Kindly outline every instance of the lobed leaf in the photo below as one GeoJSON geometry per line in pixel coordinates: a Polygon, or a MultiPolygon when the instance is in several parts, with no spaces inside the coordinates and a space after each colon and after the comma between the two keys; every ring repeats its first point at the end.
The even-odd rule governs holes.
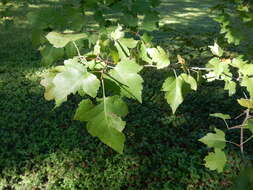
{"type": "Polygon", "coordinates": [[[128,110],[127,106],[122,100],[119,96],[114,96],[103,99],[99,105],[93,105],[90,100],[83,100],[79,105],[74,117],[74,119],[87,122],[87,129],[89,133],[93,136],[97,137],[104,143],[109,146],[116,151],[120,153],[123,153],[124,144],[125,136],[122,132],[124,128],[126,123],[120,118],[127,116],[128,110]]]}
{"type": "Polygon", "coordinates": [[[119,62],[114,69],[110,70],[109,75],[107,78],[115,82],[120,86],[122,95],[124,95],[128,97],[136,99],[140,102],[142,102],[142,94],[143,84],[142,86],[143,81],[142,77],[137,73],[142,70],[142,66],[139,66],[134,60],[126,59],[119,62]]]}
{"type": "Polygon", "coordinates": [[[66,33],[62,33],[54,32],[55,31],[48,33],[46,37],[51,44],[56,48],[62,48],[66,46],[69,42],[78,40],[83,38],[87,38],[87,35],[84,33],[76,34],[66,33]]]}
{"type": "Polygon", "coordinates": [[[97,93],[98,90],[100,86],[100,82],[95,75],[92,74],[88,72],[85,66],[79,63],[78,63],[77,59],[69,59],[64,62],[64,66],[61,67],[61,71],[55,74],[50,74],[46,76],[45,77],[41,82],[41,83],[45,88],[46,89],[45,94],[46,99],[51,100],[51,99],[55,99],[56,105],[57,106],[61,105],[61,103],[67,100],[67,96],[71,94],[75,94],[78,90],[79,91],[83,94],[87,94],[91,96],[92,97],[96,97],[97,93]]]}
{"type": "Polygon", "coordinates": [[[215,129],[215,133],[209,133],[205,136],[198,140],[201,142],[205,144],[209,147],[212,148],[216,148],[221,149],[225,148],[226,142],[225,137],[225,133],[223,131],[216,128],[215,129]]]}
{"type": "Polygon", "coordinates": [[[211,170],[217,170],[219,173],[222,172],[227,161],[227,159],[225,154],[221,149],[217,149],[217,148],[213,151],[215,152],[210,152],[204,159],[206,163],[205,162],[205,166],[211,170]]]}
{"type": "Polygon", "coordinates": [[[214,114],[210,114],[210,116],[219,118],[224,120],[231,119],[230,115],[221,113],[212,113],[214,114]]]}

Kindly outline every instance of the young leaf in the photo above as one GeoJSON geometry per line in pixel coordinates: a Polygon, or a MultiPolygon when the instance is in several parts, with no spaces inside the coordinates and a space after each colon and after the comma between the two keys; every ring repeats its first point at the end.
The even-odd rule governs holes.
{"type": "Polygon", "coordinates": [[[224,120],[231,119],[230,115],[221,113],[212,113],[214,114],[210,114],[210,116],[219,118],[224,120]]]}
{"type": "Polygon", "coordinates": [[[109,72],[109,76],[107,78],[114,81],[115,82],[120,86],[122,94],[128,97],[137,99],[140,102],[142,102],[142,91],[143,87],[142,85],[143,81],[142,77],[138,74],[142,69],[142,67],[137,64],[134,60],[127,59],[120,61],[116,66],[116,67],[109,72]]]}
{"type": "Polygon", "coordinates": [[[152,59],[153,62],[157,64],[157,68],[160,69],[164,68],[170,65],[170,62],[169,57],[163,49],[159,46],[156,48],[148,48],[146,49],[149,55],[152,59]]]}
{"type": "Polygon", "coordinates": [[[213,55],[220,57],[223,55],[223,51],[217,43],[216,41],[213,46],[207,46],[212,50],[210,51],[214,54],[213,55]]]}
{"type": "Polygon", "coordinates": [[[215,149],[214,152],[210,152],[204,159],[206,163],[205,162],[205,166],[211,170],[217,170],[219,173],[223,171],[225,165],[227,160],[225,153],[220,149],[215,149]]]}
{"type": "Polygon", "coordinates": [[[109,146],[116,151],[120,153],[124,153],[123,152],[125,137],[122,132],[125,126],[125,122],[120,118],[126,116],[128,112],[127,105],[121,100],[119,96],[111,96],[113,97],[108,97],[101,101],[101,103],[95,106],[90,100],[84,100],[79,104],[78,108],[74,117],[76,120],[85,121],[87,122],[87,129],[89,133],[93,136],[97,137],[104,143],[109,146]]]}
{"type": "Polygon", "coordinates": [[[216,128],[215,129],[215,133],[209,133],[205,136],[198,140],[201,142],[205,144],[209,147],[212,148],[216,148],[223,149],[225,146],[226,145],[225,134],[223,131],[216,128]]]}
{"type": "Polygon", "coordinates": [[[100,82],[95,75],[92,74],[88,72],[87,71],[86,67],[79,63],[78,63],[76,59],[69,59],[64,62],[64,69],[60,72],[56,74],[54,78],[53,79],[51,74],[49,78],[45,78],[42,82],[41,84],[46,88],[46,92],[45,97],[50,91],[50,97],[54,99],[55,99],[56,105],[57,106],[58,106],[63,102],[67,100],[67,96],[71,94],[71,93],[75,94],[77,91],[81,91],[91,96],[92,97],[96,97],[97,93],[98,90],[100,86],[100,82]],[[46,83],[47,85],[44,84],[46,83]]]}
{"type": "Polygon", "coordinates": [[[83,33],[78,34],[64,33],[66,34],[55,32],[51,32],[49,33],[48,33],[46,37],[51,44],[56,48],[61,48],[66,46],[69,42],[78,40],[83,38],[87,38],[87,35],[83,33]]]}

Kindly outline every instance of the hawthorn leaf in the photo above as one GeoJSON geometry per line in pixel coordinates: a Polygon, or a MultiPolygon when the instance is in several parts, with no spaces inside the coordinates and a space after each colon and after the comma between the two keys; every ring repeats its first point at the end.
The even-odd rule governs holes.
{"type": "Polygon", "coordinates": [[[126,123],[120,118],[126,116],[128,112],[127,106],[122,100],[119,96],[111,96],[113,97],[108,97],[102,100],[100,104],[94,106],[90,100],[83,100],[79,105],[75,115],[74,119],[87,122],[86,126],[89,133],[93,136],[97,137],[104,143],[119,153],[123,153],[124,144],[125,140],[125,136],[122,132],[124,128],[126,123]]]}
{"type": "Polygon", "coordinates": [[[87,35],[84,33],[77,34],[67,33],[62,33],[54,32],[55,31],[48,33],[46,37],[51,44],[56,48],[62,48],[66,46],[69,42],[74,41],[85,38],[87,38],[87,35]]]}
{"type": "Polygon", "coordinates": [[[201,142],[205,144],[209,147],[212,148],[216,148],[221,149],[225,148],[226,142],[225,137],[225,133],[223,131],[216,128],[215,129],[215,133],[209,133],[205,136],[198,140],[201,142]]]}
{"type": "Polygon", "coordinates": [[[136,99],[140,102],[142,102],[142,91],[143,87],[142,85],[143,81],[142,77],[137,73],[142,70],[142,66],[138,65],[134,60],[126,59],[124,59],[118,63],[114,69],[111,69],[107,78],[114,81],[115,82],[120,86],[122,94],[128,97],[136,99]]]}
{"type": "Polygon", "coordinates": [[[217,149],[217,148],[213,151],[215,152],[210,152],[204,159],[206,163],[205,162],[205,166],[211,170],[217,170],[219,173],[222,172],[227,161],[227,159],[225,154],[221,149],[217,149]]]}
{"type": "Polygon", "coordinates": [[[230,115],[221,113],[212,113],[214,114],[210,114],[210,116],[222,119],[223,120],[231,119],[230,115]]]}
{"type": "Polygon", "coordinates": [[[156,48],[148,48],[146,49],[149,55],[152,59],[153,62],[157,64],[157,68],[160,69],[164,68],[170,65],[170,62],[169,57],[163,49],[159,46],[156,48]]]}

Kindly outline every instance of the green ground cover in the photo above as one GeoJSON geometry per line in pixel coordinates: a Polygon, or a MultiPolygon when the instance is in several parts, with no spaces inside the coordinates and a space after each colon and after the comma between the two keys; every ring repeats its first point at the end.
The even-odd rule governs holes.
{"type": "MultiPolygon", "coordinates": [[[[220,174],[210,171],[204,167],[203,159],[209,150],[197,140],[215,127],[224,128],[221,121],[208,117],[211,112],[225,112],[235,116],[239,108],[231,97],[227,101],[228,95],[219,87],[220,83],[210,84],[202,84],[198,92],[187,96],[185,103],[181,106],[176,115],[172,114],[160,91],[162,80],[166,75],[166,71],[155,71],[147,69],[142,74],[145,79],[143,99],[143,104],[128,100],[130,105],[130,113],[127,118],[126,134],[127,138],[125,151],[123,155],[118,154],[87,133],[83,124],[72,120],[76,107],[81,98],[75,96],[58,108],[53,111],[54,103],[45,101],[43,95],[43,89],[39,84],[41,71],[49,67],[41,65],[39,52],[33,48],[29,37],[30,31],[25,18],[26,12],[51,2],[41,1],[29,8],[15,7],[10,8],[11,16],[14,16],[14,25],[1,19],[0,32],[0,174],[0,189],[7,190],[37,190],[48,189],[52,190],[87,189],[109,190],[128,189],[138,190],[143,189],[186,190],[207,190],[228,189],[237,175],[242,164],[239,153],[230,149],[229,163],[224,172],[220,174]]],[[[213,39],[217,37],[218,27],[212,20],[207,8],[213,6],[215,2],[207,0],[198,3],[192,0],[168,1],[164,0],[160,8],[162,19],[162,32],[156,32],[156,42],[166,47],[170,51],[173,61],[178,53],[193,65],[204,65],[211,56],[208,50],[207,46],[213,43],[213,39]]]]}

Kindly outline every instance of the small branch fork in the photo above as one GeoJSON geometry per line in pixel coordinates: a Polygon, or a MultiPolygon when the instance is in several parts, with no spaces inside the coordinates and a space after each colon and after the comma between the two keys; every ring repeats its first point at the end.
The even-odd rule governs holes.
{"type": "Polygon", "coordinates": [[[237,125],[232,127],[228,127],[228,125],[226,121],[224,119],[224,121],[226,125],[228,130],[239,129],[240,129],[240,144],[235,143],[230,141],[225,141],[227,142],[235,145],[239,147],[241,151],[242,154],[244,154],[244,144],[251,140],[253,137],[253,135],[248,138],[245,141],[244,138],[244,131],[245,127],[247,124],[247,120],[253,117],[253,116],[250,115],[250,109],[248,109],[246,110],[234,119],[237,119],[243,116],[244,115],[245,115],[244,119],[241,125],[237,125]]]}

